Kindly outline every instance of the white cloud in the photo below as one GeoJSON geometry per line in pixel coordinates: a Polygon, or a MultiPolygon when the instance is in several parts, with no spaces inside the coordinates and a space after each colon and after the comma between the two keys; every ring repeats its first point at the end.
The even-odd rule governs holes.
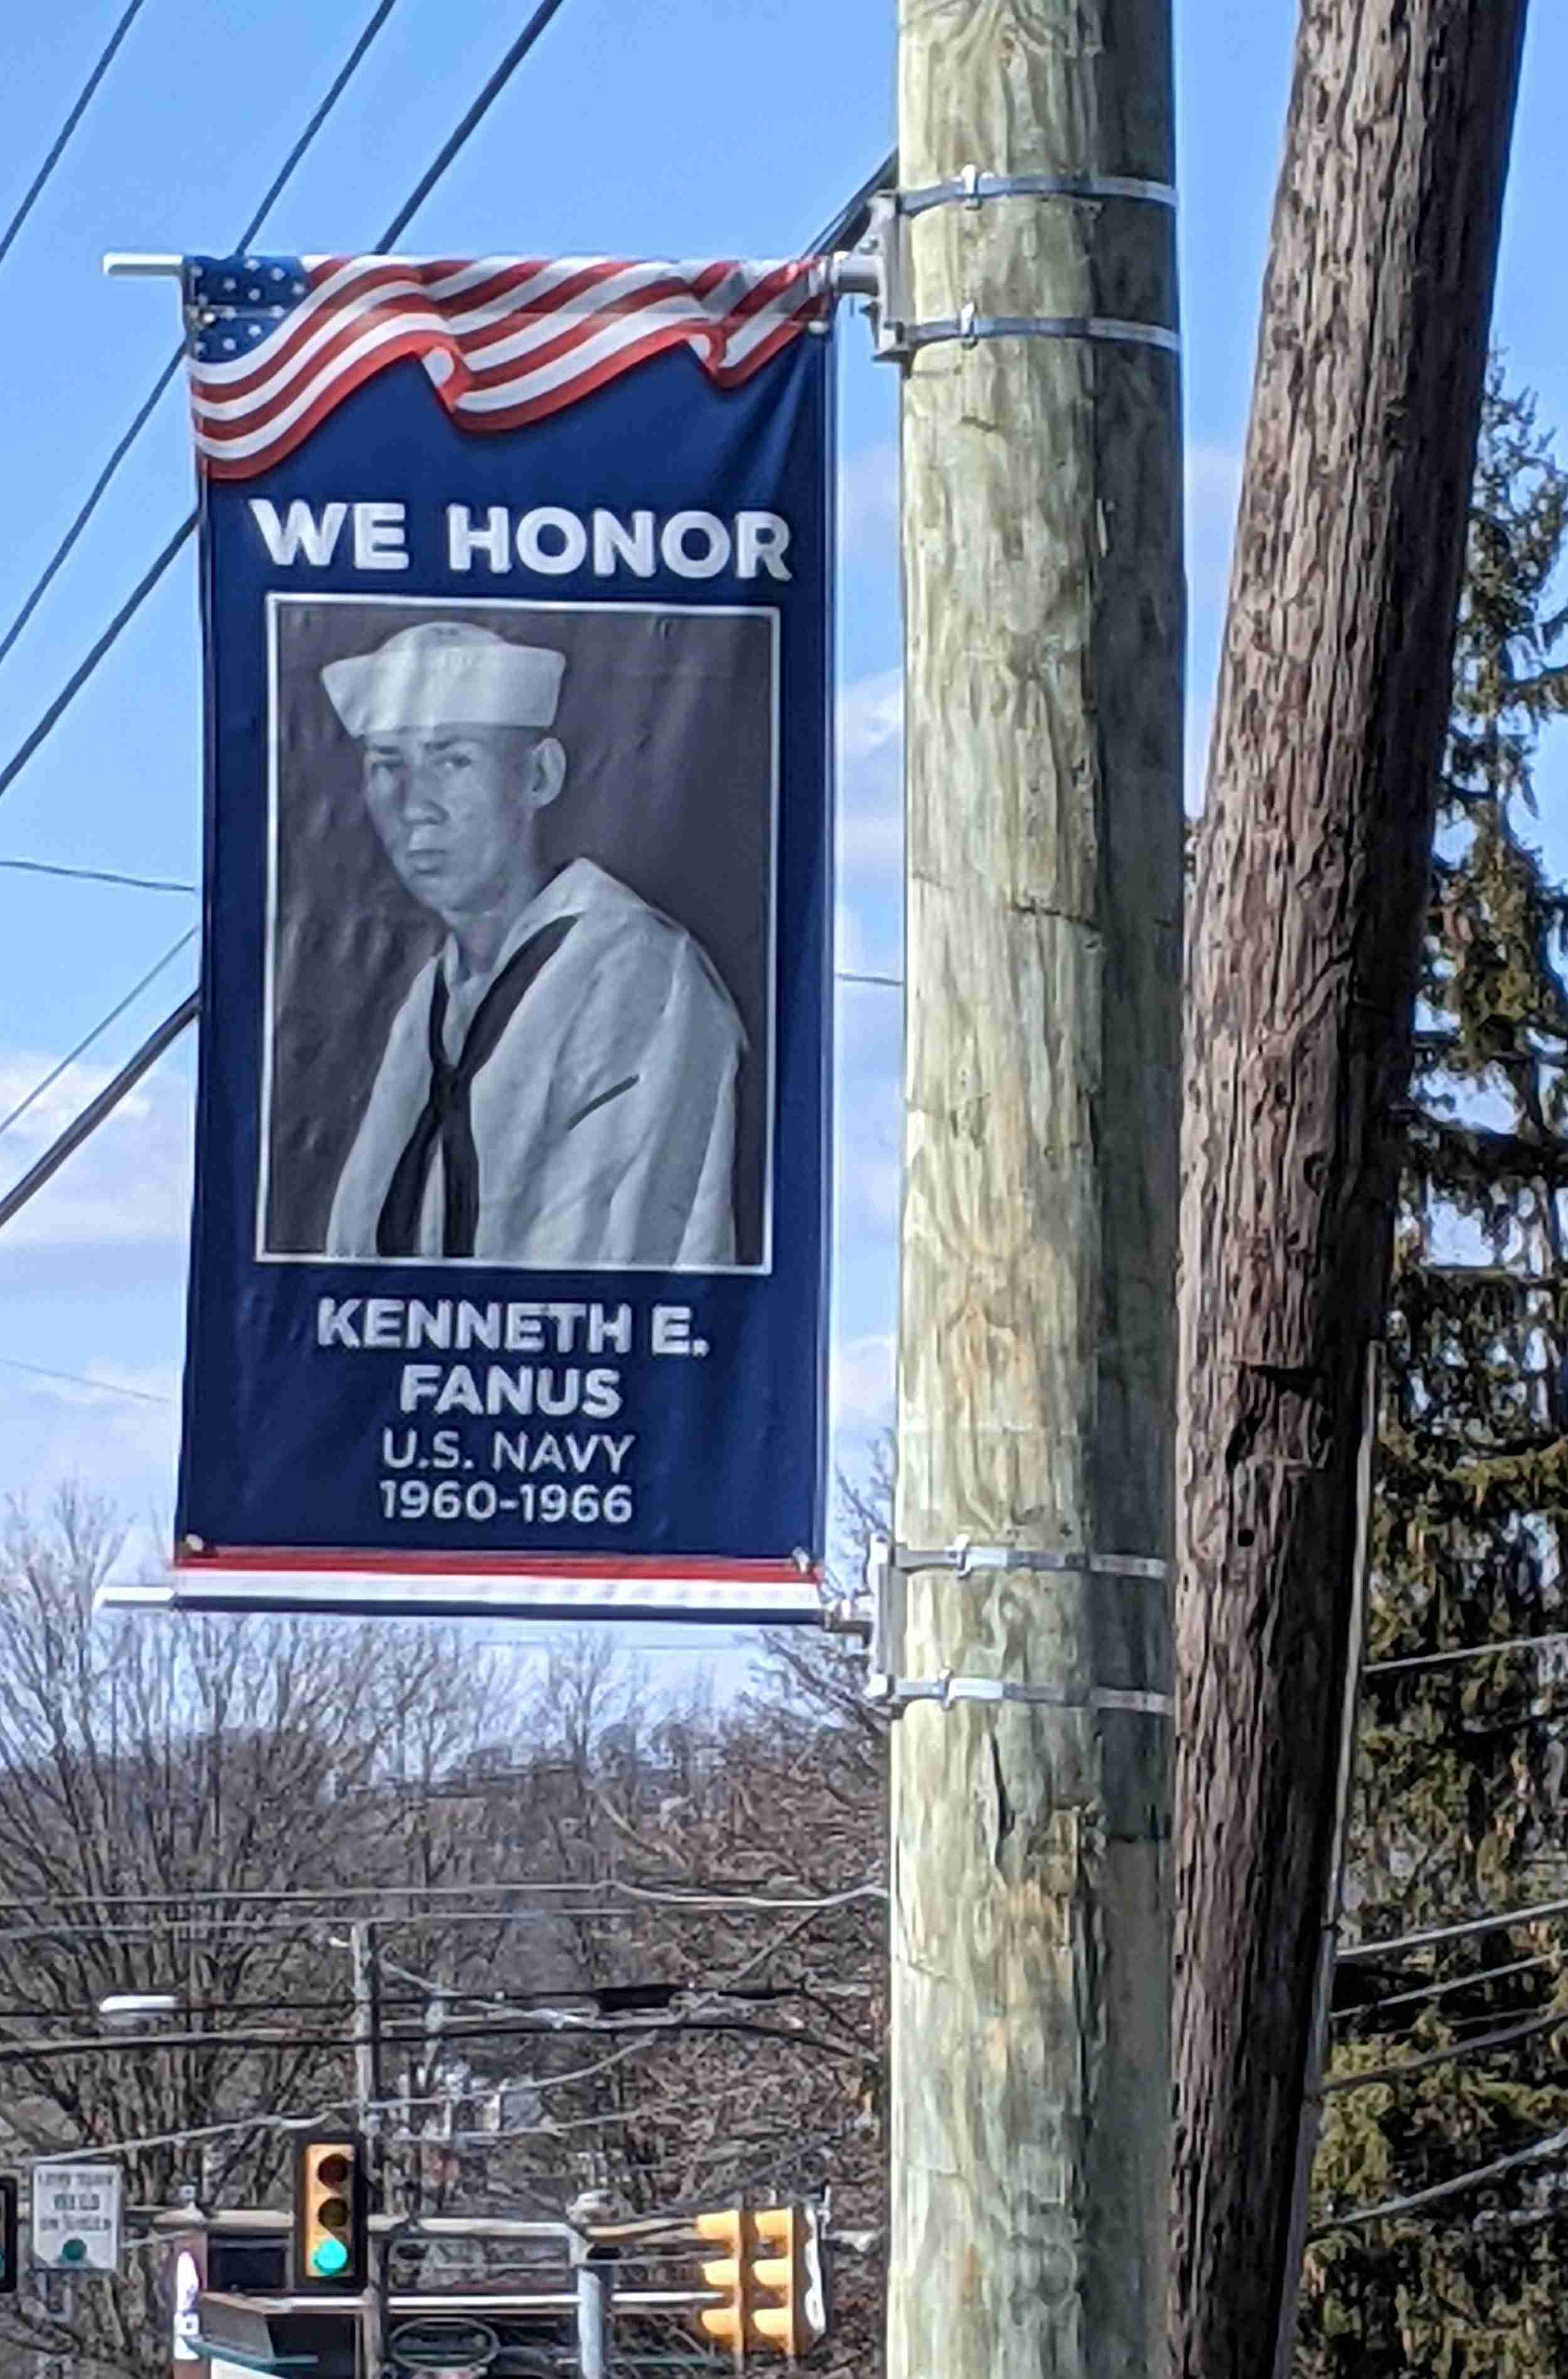
{"type": "Polygon", "coordinates": [[[128,1520],[143,1517],[150,1497],[171,1503],[178,1425],[178,1376],[173,1368],[131,1365],[109,1356],[88,1357],[81,1363],[86,1379],[103,1382],[100,1387],[6,1366],[0,1367],[0,1434],[5,1445],[5,1484],[8,1490],[26,1487],[36,1509],[55,1485],[73,1478],[116,1502],[128,1520]]]}
{"type": "Polygon", "coordinates": [[[901,943],[903,832],[901,672],[894,669],[862,678],[845,689],[838,703],[838,807],[839,964],[879,972],[899,972],[901,943]]]}
{"type": "Polygon", "coordinates": [[[850,1337],[836,1344],[831,1354],[831,1400],[836,1427],[841,1430],[875,1429],[888,1424],[893,1417],[894,1372],[894,1339],[891,1333],[872,1333],[850,1337]]]}
{"type": "Polygon", "coordinates": [[[1200,442],[1188,448],[1185,465],[1187,565],[1193,610],[1223,610],[1227,592],[1231,554],[1241,477],[1241,456],[1235,449],[1200,442]]]}
{"type": "Polygon", "coordinates": [[[896,668],[876,672],[854,682],[844,689],[838,702],[839,764],[846,771],[857,769],[900,746],[902,719],[902,672],[896,668]]]}
{"type": "MultiPolygon", "coordinates": [[[[150,1074],[6,1227],[7,1249],[178,1242],[186,1236],[189,1215],[192,1123],[190,1087],[183,1069],[165,1069],[150,1074]]],[[[27,1172],[67,1124],[111,1079],[112,1069],[84,1064],[73,1067],[0,1139],[0,1177],[13,1183],[27,1172]]],[[[16,1106],[58,1061],[37,1052],[0,1054],[0,1115],[16,1106]]]]}
{"type": "Polygon", "coordinates": [[[887,559],[891,565],[899,524],[899,465],[897,441],[888,439],[843,457],[838,473],[838,530],[840,549],[847,555],[858,555],[869,549],[887,548],[887,559]]]}
{"type": "Polygon", "coordinates": [[[1241,473],[1241,456],[1234,449],[1200,443],[1188,449],[1186,462],[1187,552],[1190,621],[1188,685],[1185,751],[1186,804],[1190,814],[1201,810],[1241,473]]]}

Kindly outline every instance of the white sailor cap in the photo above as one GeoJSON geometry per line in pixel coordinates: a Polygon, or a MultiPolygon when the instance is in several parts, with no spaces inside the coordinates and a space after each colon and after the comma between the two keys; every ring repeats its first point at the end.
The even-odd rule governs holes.
{"type": "Polygon", "coordinates": [[[339,659],[321,669],[322,683],[346,731],[358,738],[396,730],[464,726],[548,727],[553,723],[565,661],[560,651],[513,643],[488,630],[459,622],[425,622],[393,634],[370,654],[339,659]]]}

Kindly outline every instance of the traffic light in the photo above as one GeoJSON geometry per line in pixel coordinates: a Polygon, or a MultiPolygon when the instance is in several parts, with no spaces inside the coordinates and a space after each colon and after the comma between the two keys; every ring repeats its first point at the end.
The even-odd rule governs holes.
{"type": "Polygon", "coordinates": [[[699,2325],[708,2337],[730,2348],[737,2365],[743,2361],[748,2335],[748,2311],[751,2279],[747,2257],[752,2237],[747,2215],[740,2208],[699,2216],[694,2226],[700,2238],[722,2247],[721,2256],[700,2264],[703,2285],[724,2295],[724,2303],[702,2308],[698,2315],[699,2325]]]}
{"type": "Polygon", "coordinates": [[[813,2207],[787,2206],[757,2210],[750,2218],[754,2231],[755,2252],[751,2267],[754,2288],[748,2310],[751,2332],[757,2340],[796,2360],[826,2333],[826,2307],[819,2216],[813,2207]]]}
{"type": "Polygon", "coordinates": [[[368,2281],[368,2198],[365,2144],[351,2131],[336,2131],[300,2138],[295,2144],[294,2188],[294,2287],[296,2293],[342,2293],[362,2289],[368,2281]]]}
{"type": "Polygon", "coordinates": [[[721,2255],[700,2265],[704,2285],[723,2295],[724,2302],[701,2309],[697,2321],[706,2336],[729,2347],[739,2366],[749,2346],[797,2359],[827,2334],[829,2307],[821,2216],[815,2208],[795,2205],[748,2212],[735,2208],[697,2217],[697,2235],[723,2249],[721,2255]]]}
{"type": "Polygon", "coordinates": [[[16,2294],[18,2288],[18,2183],[15,2175],[0,2175],[0,2296],[16,2294]]]}

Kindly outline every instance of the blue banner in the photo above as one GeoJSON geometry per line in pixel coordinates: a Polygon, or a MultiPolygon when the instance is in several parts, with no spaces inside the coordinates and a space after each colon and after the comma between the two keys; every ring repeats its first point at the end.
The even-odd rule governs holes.
{"type": "Polygon", "coordinates": [[[818,266],[630,265],[584,260],[188,259],[184,279],[201,497],[206,693],[205,911],[197,1165],[175,1599],[201,1606],[644,1612],[768,1618],[814,1612],[823,1558],[830,940],[830,306],[818,266]]]}

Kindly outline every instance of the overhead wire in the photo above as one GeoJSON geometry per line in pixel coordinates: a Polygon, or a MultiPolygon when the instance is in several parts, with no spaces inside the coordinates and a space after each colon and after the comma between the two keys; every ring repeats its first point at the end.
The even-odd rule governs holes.
{"type": "MultiPolygon", "coordinates": [[[[385,255],[442,176],[565,1],[544,0],[523,30],[369,253],[385,255]]],[[[4,795],[163,574],[198,525],[200,512],[191,510],[62,691],[0,773],[0,796],[4,795]]],[[[171,376],[179,360],[176,356],[168,368],[171,376]]],[[[0,658],[6,647],[0,643],[0,658]]]]}
{"type": "MultiPolygon", "coordinates": [[[[4,661],[84,530],[122,463],[185,360],[183,338],[162,368],[152,386],[115,445],[56,549],[0,640],[0,662],[4,661]]],[[[398,0],[379,0],[325,95],[311,115],[235,244],[235,254],[247,250],[336,104],[398,0]]],[[[181,531],[181,543],[189,526],[181,531]]]]}
{"type": "Polygon", "coordinates": [[[1368,1962],[1449,1942],[1568,1916],[1568,1897],[1469,1918],[1445,1926],[1426,1928],[1391,1937],[1369,1938],[1347,1945],[1337,1951],[1336,1966],[1368,1962]]]}
{"type": "Polygon", "coordinates": [[[122,1383],[41,1366],[6,1356],[0,1356],[0,1366],[37,1377],[83,1387],[139,1401],[167,1406],[175,1400],[169,1395],[130,1387],[122,1383]]]}
{"type": "Polygon", "coordinates": [[[104,45],[42,163],[0,236],[0,263],[3,263],[27,219],[51,176],[73,134],[141,8],[145,0],[130,0],[104,45]]]}
{"type": "Polygon", "coordinates": [[[1321,2083],[1322,2095],[1342,2094],[1392,2082],[1446,2064],[1486,2054],[1568,2026],[1568,2008],[1558,2006],[1526,2019],[1475,2036],[1448,2043],[1398,2061],[1333,2076],[1321,2083]]]}
{"type": "Polygon", "coordinates": [[[11,1129],[99,1039],[194,939],[198,929],[195,925],[188,927],[139,980],[64,1058],[0,1121],[0,1136],[11,1129]]]}
{"type": "Polygon", "coordinates": [[[27,736],[0,770],[0,796],[4,795],[50,733],[147,598],[151,594],[196,526],[198,515],[194,510],[168,541],[118,610],[27,736]]]}
{"type": "Polygon", "coordinates": [[[199,888],[192,882],[145,876],[118,871],[82,867],[20,857],[0,857],[0,869],[101,883],[113,886],[191,895],[198,893],[199,888]]]}
{"type": "Polygon", "coordinates": [[[1332,2011],[1335,2023],[1377,2019],[1385,2010],[1457,1993],[1476,1990],[1511,1975],[1556,1964],[1559,1961],[1545,1953],[1438,1981],[1332,2011]]]}
{"type": "Polygon", "coordinates": [[[285,2115],[271,2113],[231,2119],[210,2125],[186,2128],[164,2133],[108,2142],[88,2141],[53,2152],[56,2159],[78,2156],[83,2158],[134,2154],[163,2146],[179,2147],[212,2138],[259,2130],[299,2130],[311,2128],[349,2110],[356,2104],[352,2098],[344,2098],[309,2113],[285,2115]]]}
{"type": "MultiPolygon", "coordinates": [[[[197,526],[199,515],[194,508],[172,537],[37,723],[0,771],[0,797],[5,794],[152,591],[197,526]]],[[[72,1124],[32,1172],[0,1204],[0,1226],[53,1175],[155,1059],[197,1018],[198,1005],[190,999],[170,1013],[119,1081],[72,1124]]],[[[476,127],[564,1],[543,1],[395,216],[372,253],[385,253],[476,127]]],[[[359,56],[396,0],[378,0],[378,11],[356,50],[359,56]]],[[[320,123],[357,57],[344,68],[312,124],[320,123]]],[[[165,368],[165,379],[144,408],[145,415],[179,363],[177,354],[165,368]]],[[[85,523],[84,515],[69,533],[60,561],[85,523]]],[[[24,608],[29,610],[58,564],[57,561],[24,608]]],[[[0,644],[0,659],[15,636],[0,644]]]]}
{"type": "MultiPolygon", "coordinates": [[[[766,1897],[748,1890],[730,1890],[702,1882],[681,1884],[656,1879],[635,1885],[620,1877],[572,1878],[506,1877],[450,1885],[407,1882],[290,1888],[197,1888],[175,1891],[46,1894],[0,1899],[0,1912],[34,1912],[41,1907],[185,1907],[212,1903],[257,1905],[332,1904],[388,1898],[428,1900],[472,1899],[482,1893],[529,1893],[539,1899],[627,1894],[641,1902],[711,1910],[733,1905],[781,1912],[836,1908],[862,1899],[886,1897],[885,1887],[872,1880],[831,1893],[766,1897]]],[[[438,1912],[443,1923],[455,1912],[473,1921],[501,1920],[525,1912],[476,1908],[450,1913],[444,1906],[438,1912]]],[[[376,1918],[377,1925],[418,1919],[376,1918]]]]}
{"type": "MultiPolygon", "coordinates": [[[[362,2044],[362,2035],[354,2032],[241,2031],[217,2030],[137,2035],[100,2034],[62,2040],[18,2041],[0,2036],[0,2065],[45,2063],[61,2058],[96,2055],[164,2054],[173,2049],[206,2054],[271,2049],[292,2052],[311,2048],[350,2051],[362,2044]]],[[[823,2034],[741,2016],[675,2016],[630,2023],[603,2019],[573,2025],[573,2036],[639,2040],[644,2035],[732,2034],[808,2048],[861,2065],[868,2053],[862,2044],[831,2039],[823,2034]]],[[[443,2051],[472,2042],[494,2039],[556,2040],[563,2036],[556,2024],[537,2021],[508,2022],[463,2018],[449,2022],[440,2035],[443,2051]]],[[[422,2047],[430,2036],[422,2026],[386,2026],[380,2035],[387,2047],[422,2047]]]]}
{"type": "Polygon", "coordinates": [[[1309,2241],[1375,2220],[1392,2219],[1452,2198],[1524,2167],[1568,2153],[1568,2128],[1544,2137],[1527,2146],[1419,2190],[1328,2216],[1308,2232],[1309,2241]]]}
{"type": "Polygon", "coordinates": [[[115,1075],[71,1121],[28,1170],[0,1198],[0,1228],[9,1222],[47,1182],[74,1152],[109,1115],[194,1019],[199,1005],[199,992],[193,991],[168,1017],[164,1018],[115,1075]]]}

